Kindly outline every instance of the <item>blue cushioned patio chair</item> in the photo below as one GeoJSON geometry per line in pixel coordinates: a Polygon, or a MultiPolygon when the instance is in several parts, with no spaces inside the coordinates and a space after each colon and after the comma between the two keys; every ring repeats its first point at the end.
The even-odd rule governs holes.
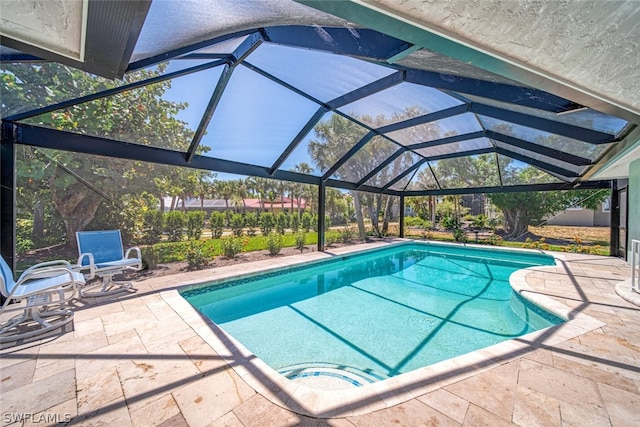
{"type": "Polygon", "coordinates": [[[4,259],[0,257],[0,292],[6,299],[0,310],[0,316],[3,320],[0,324],[0,343],[4,349],[6,343],[22,342],[26,339],[60,328],[73,320],[73,311],[65,309],[65,305],[74,295],[78,286],[86,284],[82,274],[72,271],[70,263],[63,260],[40,263],[28,268],[16,281],[10,268],[4,259]],[[4,314],[15,311],[23,311],[19,315],[9,318],[4,314]],[[13,300],[14,304],[9,304],[13,300]]]}
{"type": "Polygon", "coordinates": [[[142,269],[142,261],[140,249],[136,247],[129,248],[124,253],[120,230],[104,230],[100,231],[81,231],[76,233],[79,255],[77,264],[79,269],[84,273],[87,280],[91,280],[97,276],[103,279],[101,283],[80,288],[81,297],[105,296],[128,290],[132,287],[132,282],[117,282],[112,280],[113,276],[128,271],[138,271],[142,269]],[[90,291],[96,287],[100,287],[100,291],[90,291]]]}

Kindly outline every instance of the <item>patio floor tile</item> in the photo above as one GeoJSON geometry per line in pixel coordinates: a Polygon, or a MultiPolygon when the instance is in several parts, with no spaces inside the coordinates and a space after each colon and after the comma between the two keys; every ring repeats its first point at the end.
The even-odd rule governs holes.
{"type": "Polygon", "coordinates": [[[561,425],[560,408],[558,401],[546,395],[519,385],[517,388],[512,421],[516,424],[525,427],[538,427],[557,426],[561,425]]]}
{"type": "Polygon", "coordinates": [[[451,393],[444,389],[440,389],[419,397],[418,400],[430,406],[445,415],[461,424],[464,420],[469,406],[469,402],[451,393]]]}
{"type": "Polygon", "coordinates": [[[94,375],[85,377],[77,380],[77,390],[78,412],[82,414],[98,410],[104,406],[109,402],[116,400],[123,399],[123,393],[116,368],[104,369],[94,375]]]}
{"type": "Polygon", "coordinates": [[[467,427],[500,427],[513,426],[514,424],[482,408],[472,404],[469,408],[462,426],[467,427]]]}
{"type": "Polygon", "coordinates": [[[459,382],[444,389],[488,411],[501,417],[506,420],[510,420],[514,403],[518,378],[518,369],[521,362],[515,361],[498,367],[481,374],[459,382]]]}
{"type": "Polygon", "coordinates": [[[526,360],[521,360],[521,367],[519,375],[518,384],[561,401],[588,408],[601,416],[606,416],[606,411],[598,390],[597,384],[591,380],[559,369],[539,364],[535,362],[526,360]]]}
{"type": "Polygon", "coordinates": [[[237,407],[233,411],[237,418],[241,421],[242,425],[261,425],[259,424],[274,426],[298,426],[301,420],[301,416],[292,412],[272,404],[272,403],[260,395],[256,394],[248,400],[237,407]]]}
{"type": "Polygon", "coordinates": [[[362,426],[366,427],[376,425],[425,426],[461,426],[459,423],[434,409],[416,400],[411,400],[394,407],[364,415],[353,417],[347,419],[356,426],[362,426]]]}
{"type": "Polygon", "coordinates": [[[173,392],[173,396],[179,407],[181,412],[190,426],[207,426],[255,395],[254,391],[245,384],[232,372],[224,371],[195,380],[173,392]]]}
{"type": "MultiPolygon", "coordinates": [[[[320,394],[261,372],[264,363],[255,357],[246,362],[244,353],[199,316],[174,290],[182,283],[198,283],[216,277],[231,276],[291,262],[293,258],[264,261],[231,269],[220,268],[134,282],[137,291],[112,298],[75,301],[74,331],[0,351],[1,412],[10,416],[22,413],[63,417],[67,414],[79,425],[156,426],[250,426],[289,425],[314,426],[394,425],[535,426],[637,426],[640,403],[640,347],[635,339],[640,329],[640,307],[632,306],[614,293],[615,284],[631,275],[628,266],[619,259],[577,254],[563,254],[564,261],[522,275],[522,279],[529,287],[524,295],[545,296],[573,308],[572,316],[582,319],[553,329],[552,333],[542,333],[486,349],[462,361],[444,363],[445,372],[424,368],[431,376],[425,380],[415,373],[407,383],[396,377],[356,395],[347,390],[320,394]],[[329,419],[301,415],[295,412],[316,413],[329,419]],[[494,365],[485,363],[486,357],[493,357],[494,365]],[[218,354],[209,344],[220,346],[218,354]]],[[[316,252],[295,259],[309,260],[328,256],[316,252]]],[[[331,252],[343,254],[350,249],[343,248],[331,252]]],[[[33,421],[24,425],[44,425],[33,421]]]]}
{"type": "Polygon", "coordinates": [[[0,388],[7,390],[10,390],[24,386],[33,382],[36,365],[36,359],[30,359],[13,365],[0,369],[0,388]]]}
{"type": "Polygon", "coordinates": [[[605,404],[607,411],[613,426],[622,426],[634,419],[640,423],[640,411],[637,409],[640,408],[640,397],[637,393],[633,393],[605,384],[599,384],[600,393],[605,404]]]}
{"type": "Polygon", "coordinates": [[[131,411],[131,419],[134,426],[157,426],[167,422],[167,425],[178,420],[170,421],[176,417],[183,419],[177,404],[172,395],[169,393],[136,410],[131,411]]]}
{"type": "Polygon", "coordinates": [[[27,384],[12,390],[10,393],[3,386],[2,397],[2,411],[3,415],[7,413],[18,414],[35,414],[53,407],[76,397],[75,370],[68,370],[42,380],[27,384]]]}

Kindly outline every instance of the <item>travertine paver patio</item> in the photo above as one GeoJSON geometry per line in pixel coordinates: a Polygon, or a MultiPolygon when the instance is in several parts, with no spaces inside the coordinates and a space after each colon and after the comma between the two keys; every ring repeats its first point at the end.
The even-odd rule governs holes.
{"type": "Polygon", "coordinates": [[[211,326],[190,327],[202,319],[189,319],[183,309],[176,309],[176,286],[223,277],[327,255],[316,253],[298,256],[135,282],[136,293],[101,302],[77,301],[73,332],[0,352],[0,374],[2,425],[10,425],[19,417],[32,418],[23,425],[46,425],[45,419],[64,422],[66,415],[77,425],[191,426],[342,425],[419,425],[624,426],[635,426],[640,424],[640,308],[626,302],[613,291],[616,284],[628,278],[631,270],[622,260],[591,255],[563,254],[556,267],[543,267],[522,276],[535,295],[546,296],[572,308],[571,316],[592,317],[588,333],[569,323],[539,335],[527,336],[504,347],[507,352],[491,351],[480,353],[469,363],[452,364],[431,378],[385,385],[355,401],[342,399],[341,391],[333,393],[334,402],[308,402],[313,396],[303,386],[283,388],[251,367],[256,365],[242,356],[243,350],[221,336],[228,351],[217,354],[203,338],[212,334],[211,326]],[[335,409],[320,413],[321,418],[308,415],[315,404],[335,409]],[[560,339],[566,333],[575,338],[560,339]]]}

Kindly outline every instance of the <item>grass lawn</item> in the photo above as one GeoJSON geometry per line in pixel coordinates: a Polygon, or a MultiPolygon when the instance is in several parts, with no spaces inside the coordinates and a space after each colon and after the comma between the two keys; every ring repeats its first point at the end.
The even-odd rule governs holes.
{"type": "MultiPolygon", "coordinates": [[[[582,252],[591,253],[601,255],[609,255],[609,248],[610,244],[609,239],[610,231],[610,227],[589,227],[557,226],[529,227],[531,235],[531,243],[502,240],[501,246],[510,247],[525,247],[557,251],[582,252]]],[[[425,238],[442,241],[454,241],[452,233],[448,231],[425,231],[412,229],[408,230],[407,237],[420,238],[425,238]]],[[[472,233],[469,239],[469,243],[475,243],[472,233]]],[[[478,243],[486,243],[481,238],[478,243]]]]}

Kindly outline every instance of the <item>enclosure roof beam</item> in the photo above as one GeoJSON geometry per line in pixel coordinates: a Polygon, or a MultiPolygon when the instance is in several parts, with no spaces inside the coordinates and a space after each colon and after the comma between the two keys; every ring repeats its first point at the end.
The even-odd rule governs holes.
{"type": "Polygon", "coordinates": [[[398,182],[403,178],[415,170],[416,170],[426,162],[427,162],[427,158],[422,158],[422,159],[415,163],[415,164],[408,168],[393,179],[389,182],[383,187],[383,190],[389,190],[392,186],[398,182]]]}
{"type": "Polygon", "coordinates": [[[505,109],[474,102],[471,105],[471,111],[477,114],[491,117],[508,122],[575,139],[593,144],[602,144],[615,142],[615,136],[610,134],[589,129],[544,118],[505,109]]]}
{"type": "Polygon", "coordinates": [[[385,134],[399,130],[423,124],[432,122],[468,112],[469,110],[469,104],[462,104],[457,106],[427,114],[422,116],[416,117],[392,124],[380,127],[375,129],[379,134],[385,134]]]}
{"type": "Polygon", "coordinates": [[[574,179],[579,177],[579,174],[573,171],[538,160],[522,154],[511,151],[501,147],[496,147],[495,150],[498,154],[504,155],[531,165],[550,173],[554,173],[565,177],[574,179]]]}
{"type": "MultiPolygon", "coordinates": [[[[575,189],[576,184],[564,183],[527,184],[523,185],[499,186],[467,188],[460,188],[433,190],[410,190],[404,192],[405,197],[434,196],[447,195],[475,194],[486,193],[484,194],[497,193],[524,192],[549,191],[558,191],[575,189]]],[[[586,181],[581,183],[579,189],[601,189],[610,187],[610,181],[586,181]]]]}
{"type": "Polygon", "coordinates": [[[226,64],[217,84],[196,130],[194,136],[186,153],[186,159],[187,163],[191,162],[200,143],[204,135],[212,117],[221,99],[225,89],[231,77],[234,68],[226,64]]]}
{"type": "Polygon", "coordinates": [[[143,87],[175,78],[223,65],[228,62],[229,58],[223,59],[173,72],[164,74],[147,79],[138,81],[128,84],[68,100],[36,109],[8,116],[2,119],[8,121],[18,121],[77,105],[91,101],[103,98],[127,91],[143,87]]]}
{"type": "Polygon", "coordinates": [[[407,150],[403,149],[399,149],[390,156],[371,171],[356,184],[359,186],[364,185],[367,181],[377,174],[402,154],[407,153],[407,150]]]}
{"type": "Polygon", "coordinates": [[[308,133],[309,134],[326,113],[329,111],[327,107],[321,106],[294,138],[273,164],[270,169],[271,174],[275,173],[302,141],[308,133]]]}
{"type": "Polygon", "coordinates": [[[568,111],[575,108],[575,103],[568,100],[534,88],[497,83],[459,76],[448,75],[444,76],[440,73],[422,70],[407,70],[406,81],[443,90],[458,92],[500,101],[548,111],[555,113],[568,111]]]}
{"type": "Polygon", "coordinates": [[[266,41],[289,46],[299,47],[378,61],[385,61],[405,51],[413,46],[412,44],[376,31],[364,28],[351,28],[304,26],[278,26],[261,29],[266,41]]]}
{"type": "Polygon", "coordinates": [[[487,147],[485,148],[476,149],[465,151],[459,151],[438,155],[431,156],[427,157],[427,160],[432,161],[447,159],[477,155],[484,154],[493,153],[496,149],[493,147],[487,147]]]}
{"type": "Polygon", "coordinates": [[[485,131],[477,131],[471,133],[456,135],[439,139],[419,143],[405,146],[408,150],[414,150],[448,144],[462,141],[475,139],[485,137],[485,131]]]}
{"type": "Polygon", "coordinates": [[[404,76],[404,72],[400,71],[397,72],[366,85],[332,100],[327,103],[332,109],[337,109],[341,107],[352,103],[384,90],[390,88],[403,82],[404,76]]]}
{"type": "Polygon", "coordinates": [[[332,175],[344,164],[361,148],[369,142],[375,135],[374,131],[370,131],[359,141],[330,168],[326,171],[322,177],[322,180],[326,180],[332,175]]]}
{"type": "Polygon", "coordinates": [[[586,158],[548,147],[537,144],[497,132],[486,130],[486,137],[503,142],[507,144],[556,159],[579,166],[587,166],[593,164],[591,160],[586,158]]]}
{"type": "Polygon", "coordinates": [[[130,72],[149,67],[159,63],[168,61],[173,59],[180,58],[193,52],[213,45],[219,43],[236,38],[245,36],[251,34],[258,33],[254,28],[249,30],[245,30],[207,40],[183,47],[165,52],[158,55],[130,63],[126,71],[130,72]]]}
{"type": "MultiPolygon", "coordinates": [[[[15,124],[15,143],[29,145],[41,148],[56,149],[73,152],[161,164],[172,166],[183,167],[281,180],[307,184],[319,185],[322,179],[316,176],[289,171],[278,170],[273,175],[269,175],[269,168],[221,159],[195,155],[190,163],[187,162],[184,153],[176,151],[120,141],[29,125],[15,124]]],[[[359,189],[356,184],[327,178],[326,185],[330,187],[376,193],[384,192],[382,188],[370,186],[363,186],[359,189]]],[[[385,194],[399,195],[400,193],[394,190],[385,190],[385,194]]]]}

